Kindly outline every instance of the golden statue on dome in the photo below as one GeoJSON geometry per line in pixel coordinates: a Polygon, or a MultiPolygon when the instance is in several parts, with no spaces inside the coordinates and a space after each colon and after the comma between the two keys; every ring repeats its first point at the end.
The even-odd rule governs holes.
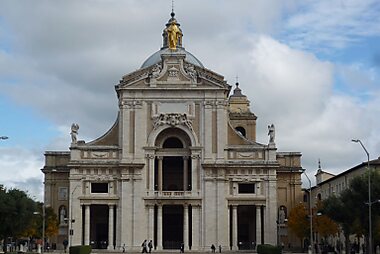
{"type": "Polygon", "coordinates": [[[181,31],[176,24],[175,20],[172,20],[171,24],[170,25],[167,29],[168,36],[168,40],[169,48],[173,50],[175,50],[177,45],[178,41],[182,35],[182,33],[181,31]]]}

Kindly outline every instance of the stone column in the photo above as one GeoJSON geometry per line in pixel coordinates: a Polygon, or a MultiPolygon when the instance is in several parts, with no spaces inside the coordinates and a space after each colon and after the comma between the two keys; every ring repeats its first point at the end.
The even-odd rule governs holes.
{"type": "Polygon", "coordinates": [[[84,238],[84,245],[90,245],[90,205],[85,205],[85,222],[84,229],[85,227],[84,238]]]}
{"type": "Polygon", "coordinates": [[[184,156],[183,159],[183,175],[184,173],[183,178],[183,191],[187,191],[188,189],[188,157],[184,156]]]}
{"type": "Polygon", "coordinates": [[[192,208],[192,233],[191,231],[192,237],[192,251],[196,251],[199,250],[200,229],[200,207],[197,205],[193,205],[192,208]]]}
{"type": "Polygon", "coordinates": [[[113,240],[114,236],[114,207],[113,205],[109,205],[109,219],[108,226],[109,224],[108,233],[108,245],[107,249],[109,250],[113,250],[114,248],[114,244],[113,240]]]}
{"type": "Polygon", "coordinates": [[[148,155],[149,171],[149,190],[154,191],[155,187],[154,186],[155,167],[155,156],[153,155],[148,155]]]}
{"type": "Polygon", "coordinates": [[[262,239],[261,224],[261,206],[256,205],[256,245],[258,245],[262,243],[262,239]]]}
{"type": "Polygon", "coordinates": [[[234,250],[238,250],[237,242],[238,240],[238,220],[237,215],[238,217],[237,210],[237,205],[233,205],[232,208],[232,249],[234,250]]]}
{"type": "Polygon", "coordinates": [[[191,184],[192,188],[191,188],[193,192],[196,191],[198,191],[199,188],[198,183],[198,161],[199,155],[192,155],[191,160],[191,174],[192,180],[191,184]]]}
{"type": "Polygon", "coordinates": [[[157,250],[161,250],[163,249],[162,242],[162,232],[163,228],[162,221],[162,210],[163,208],[161,204],[159,206],[158,204],[157,215],[157,250]]]}
{"type": "Polygon", "coordinates": [[[163,162],[163,157],[158,157],[158,177],[157,181],[158,187],[158,191],[162,191],[162,184],[163,180],[162,178],[163,162]]]}
{"type": "Polygon", "coordinates": [[[189,250],[189,221],[188,210],[188,206],[186,203],[184,206],[184,214],[183,231],[183,236],[184,246],[185,250],[189,250]]]}
{"type": "Polygon", "coordinates": [[[154,236],[154,205],[149,205],[148,208],[148,240],[153,240],[154,236]]]}

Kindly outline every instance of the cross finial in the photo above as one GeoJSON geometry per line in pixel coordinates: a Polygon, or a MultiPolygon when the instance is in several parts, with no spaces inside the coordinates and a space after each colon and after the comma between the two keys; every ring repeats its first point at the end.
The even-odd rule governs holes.
{"type": "Polygon", "coordinates": [[[321,170],[321,162],[319,157],[318,162],[318,169],[321,170]]]}
{"type": "Polygon", "coordinates": [[[237,74],[235,78],[236,79],[236,83],[238,83],[238,78],[239,78],[237,74]]]}
{"type": "Polygon", "coordinates": [[[174,15],[174,0],[172,0],[172,12],[174,15]]]}

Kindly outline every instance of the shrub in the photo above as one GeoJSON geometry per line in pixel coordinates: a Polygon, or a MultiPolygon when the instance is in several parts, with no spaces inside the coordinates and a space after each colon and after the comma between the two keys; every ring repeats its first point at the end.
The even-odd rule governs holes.
{"type": "Polygon", "coordinates": [[[69,247],[69,254],[90,254],[92,250],[91,246],[87,245],[80,245],[76,246],[73,246],[69,247]]]}
{"type": "Polygon", "coordinates": [[[282,252],[282,248],[278,246],[275,246],[268,244],[257,245],[257,253],[260,254],[281,254],[282,252]]]}

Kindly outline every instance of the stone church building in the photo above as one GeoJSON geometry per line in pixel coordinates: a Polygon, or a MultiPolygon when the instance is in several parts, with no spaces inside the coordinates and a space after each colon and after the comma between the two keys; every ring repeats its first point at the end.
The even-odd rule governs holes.
{"type": "Polygon", "coordinates": [[[54,152],[49,150],[45,154],[45,165],[42,170],[45,176],[45,205],[53,208],[60,219],[59,234],[48,241],[61,249],[64,239],[68,240],[69,245],[91,244],[96,249],[120,250],[124,247],[126,251],[140,250],[143,240],[152,240],[155,249],[178,249],[183,244],[185,250],[198,251],[209,250],[211,245],[221,246],[223,250],[253,249],[259,243],[279,244],[300,243],[287,231],[286,218],[291,208],[302,201],[301,182],[301,154],[297,152],[277,152],[275,140],[275,129],[273,125],[268,126],[268,143],[263,144],[256,141],[256,116],[250,109],[250,103],[237,84],[233,87],[226,82],[223,76],[204,67],[202,63],[182,46],[182,32],[173,12],[163,31],[163,43],[161,49],[149,57],[138,70],[125,75],[115,87],[119,107],[118,116],[113,126],[102,136],[91,142],[77,140],[78,124],[73,124],[70,151],[54,152]]]}

